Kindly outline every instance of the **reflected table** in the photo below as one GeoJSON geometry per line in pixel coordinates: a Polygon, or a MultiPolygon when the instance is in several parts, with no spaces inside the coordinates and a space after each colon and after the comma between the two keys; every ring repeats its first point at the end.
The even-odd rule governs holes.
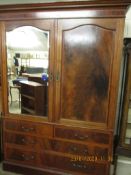
{"type": "Polygon", "coordinates": [[[19,97],[19,108],[20,106],[20,100],[21,96],[20,98],[21,94],[21,86],[17,85],[11,85],[10,88],[10,94],[11,100],[11,104],[12,106],[13,98],[12,93],[12,89],[18,89],[19,97]]]}

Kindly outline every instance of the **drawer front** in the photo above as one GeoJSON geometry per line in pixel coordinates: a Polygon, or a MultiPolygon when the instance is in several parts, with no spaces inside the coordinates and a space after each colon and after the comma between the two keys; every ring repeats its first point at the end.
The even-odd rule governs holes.
{"type": "Polygon", "coordinates": [[[105,144],[109,144],[110,142],[110,135],[106,133],[102,133],[91,131],[79,130],[71,129],[56,127],[55,130],[55,137],[57,138],[61,138],[75,140],[83,141],[87,141],[91,143],[91,142],[94,143],[105,144]]]}
{"type": "Polygon", "coordinates": [[[24,146],[28,148],[33,148],[33,149],[38,147],[39,143],[37,137],[33,136],[28,136],[21,134],[16,134],[12,133],[14,134],[7,132],[4,133],[5,137],[5,143],[11,144],[15,144],[19,146],[24,146]]]}
{"type": "Polygon", "coordinates": [[[89,145],[87,145],[75,143],[65,141],[61,141],[50,139],[43,139],[41,147],[42,149],[42,147],[46,150],[51,150],[57,152],[65,153],[69,154],[85,156],[95,156],[99,158],[100,160],[100,156],[101,157],[105,158],[105,161],[109,156],[108,149],[107,147],[103,147],[92,145],[87,144],[89,145]]]}
{"type": "Polygon", "coordinates": [[[108,173],[109,164],[105,163],[100,163],[88,161],[72,161],[72,159],[68,157],[59,156],[51,154],[45,153],[43,154],[45,155],[41,155],[41,164],[45,165],[46,166],[54,168],[58,168],[58,169],[67,171],[74,172],[73,174],[77,174],[77,173],[89,175],[102,175],[104,171],[104,175],[107,175],[108,173]]]}
{"type": "Polygon", "coordinates": [[[48,124],[39,124],[35,123],[28,121],[30,122],[20,121],[8,120],[6,121],[5,119],[4,124],[6,130],[7,130],[20,132],[32,134],[36,134],[42,136],[40,135],[44,136],[51,137],[53,136],[53,126],[48,124]]]}
{"type": "Polygon", "coordinates": [[[106,159],[108,156],[108,148],[98,146],[81,144],[64,141],[61,141],[53,139],[42,138],[38,138],[34,136],[29,136],[22,134],[17,134],[13,133],[5,132],[5,142],[8,144],[14,144],[18,146],[22,146],[26,148],[34,149],[34,148],[42,152],[43,151],[45,150],[59,152],[67,154],[79,155],[84,156],[94,156],[99,157],[97,158],[103,157],[106,159]]]}
{"type": "Polygon", "coordinates": [[[12,131],[16,131],[20,132],[31,133],[36,134],[37,133],[37,129],[36,124],[29,122],[31,123],[21,121],[17,121],[7,120],[9,121],[5,121],[5,129],[12,131]]]}
{"type": "Polygon", "coordinates": [[[38,157],[37,153],[28,151],[25,151],[17,149],[7,147],[6,149],[5,147],[5,160],[13,162],[20,163],[27,165],[31,165],[36,166],[38,163],[38,157]]]}

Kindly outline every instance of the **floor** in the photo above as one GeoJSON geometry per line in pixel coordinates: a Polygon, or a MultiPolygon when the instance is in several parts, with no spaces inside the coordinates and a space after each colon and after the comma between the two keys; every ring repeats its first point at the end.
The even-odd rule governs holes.
{"type": "Polygon", "coordinates": [[[21,175],[19,174],[13,173],[5,171],[2,170],[2,164],[0,164],[0,175],[21,175]]]}
{"type": "Polygon", "coordinates": [[[131,175],[131,158],[123,157],[124,156],[119,156],[118,163],[117,161],[117,166],[116,175],[131,175]]]}

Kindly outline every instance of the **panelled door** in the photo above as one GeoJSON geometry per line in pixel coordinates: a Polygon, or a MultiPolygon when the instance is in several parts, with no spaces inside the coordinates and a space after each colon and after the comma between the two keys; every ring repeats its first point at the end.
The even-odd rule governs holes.
{"type": "Polygon", "coordinates": [[[57,119],[55,119],[61,123],[76,124],[83,126],[89,125],[98,126],[104,128],[108,127],[113,128],[113,120],[115,113],[114,108],[115,110],[116,103],[118,80],[118,76],[120,61],[120,53],[117,47],[117,45],[121,36],[118,35],[119,26],[123,24],[122,21],[114,19],[68,19],[64,20],[58,20],[58,38],[57,49],[58,55],[57,55],[56,82],[56,115],[57,119]]]}

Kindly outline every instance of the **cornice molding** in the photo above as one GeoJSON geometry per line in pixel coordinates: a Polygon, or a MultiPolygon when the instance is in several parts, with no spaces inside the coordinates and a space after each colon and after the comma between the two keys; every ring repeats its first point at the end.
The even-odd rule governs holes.
{"type": "Polygon", "coordinates": [[[0,12],[11,11],[34,10],[48,10],[63,9],[74,9],[91,8],[89,9],[96,8],[123,8],[121,9],[126,8],[131,4],[131,0],[88,0],[86,1],[73,1],[59,2],[41,3],[23,4],[16,4],[0,5],[0,12]]]}
{"type": "Polygon", "coordinates": [[[40,19],[67,18],[84,18],[82,17],[91,18],[102,18],[100,17],[107,18],[125,18],[126,13],[127,11],[127,7],[131,4],[131,0],[90,0],[88,1],[76,1],[60,2],[40,3],[24,4],[0,5],[0,21],[5,20],[3,21],[10,20],[22,20],[26,18],[27,19],[40,19]]]}

